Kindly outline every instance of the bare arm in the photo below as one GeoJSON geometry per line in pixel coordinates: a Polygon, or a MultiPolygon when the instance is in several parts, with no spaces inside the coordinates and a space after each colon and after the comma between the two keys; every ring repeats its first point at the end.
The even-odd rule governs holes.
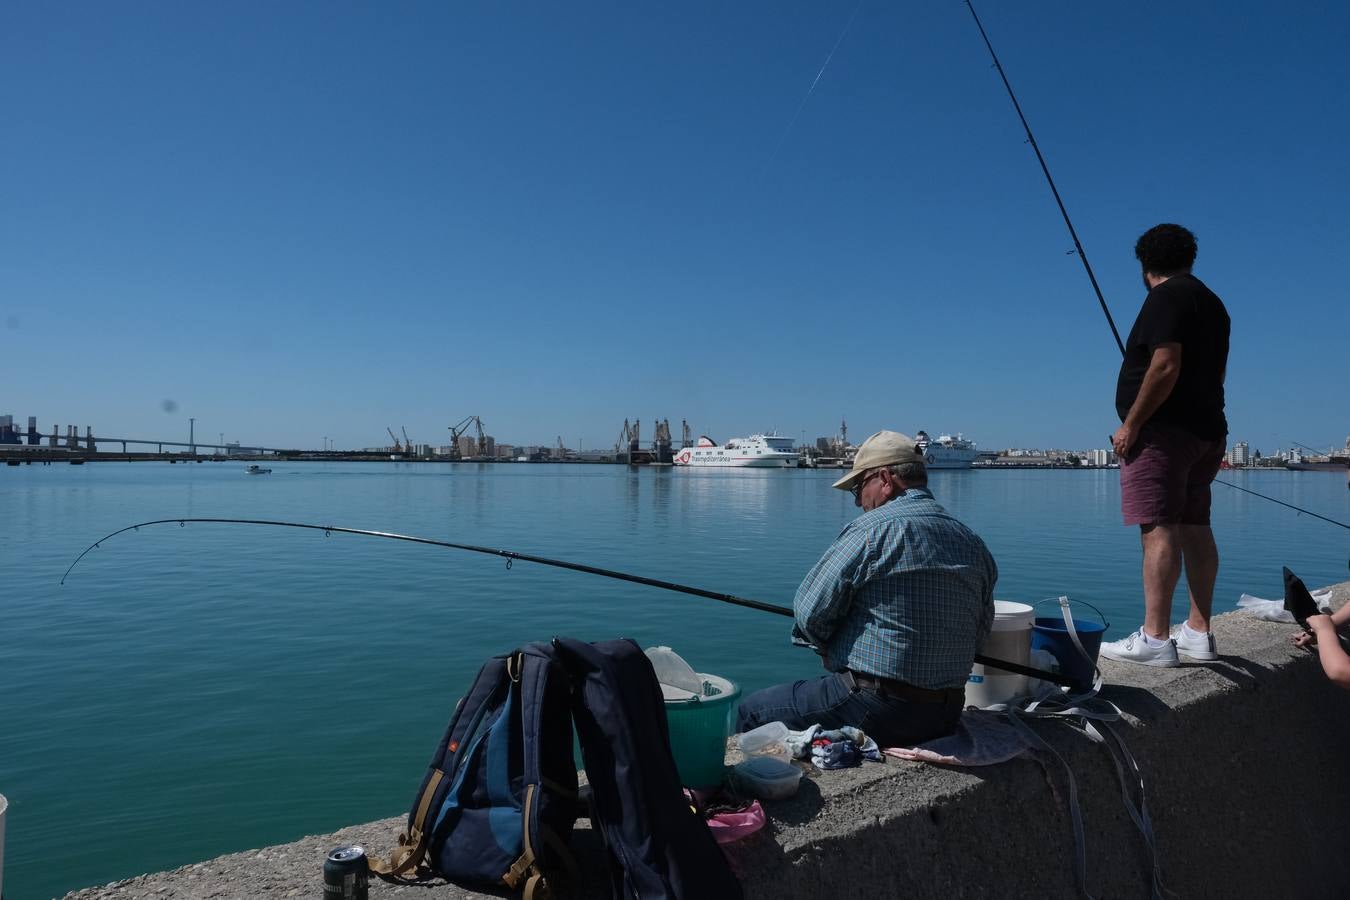
{"type": "Polygon", "coordinates": [[[1137,441],[1140,429],[1170,395],[1180,374],[1182,347],[1180,343],[1163,343],[1154,348],[1150,361],[1137,396],[1123,423],[1113,436],[1113,448],[1118,455],[1126,456],[1137,441]]]}
{"type": "Polygon", "coordinates": [[[1350,689],[1350,658],[1341,646],[1332,617],[1320,615],[1308,617],[1308,625],[1316,636],[1319,658],[1325,673],[1332,682],[1343,688],[1350,689]]]}
{"type": "Polygon", "coordinates": [[[1350,603],[1347,603],[1330,615],[1330,619],[1334,627],[1338,629],[1344,627],[1350,620],[1350,603]]]}

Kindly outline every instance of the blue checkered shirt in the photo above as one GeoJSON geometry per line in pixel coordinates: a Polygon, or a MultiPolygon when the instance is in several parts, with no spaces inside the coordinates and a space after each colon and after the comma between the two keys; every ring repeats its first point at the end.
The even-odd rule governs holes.
{"type": "Polygon", "coordinates": [[[941,507],[927,488],[910,488],[902,495],[850,522],[805,578],[796,594],[794,640],[806,640],[824,653],[832,670],[847,669],[931,689],[963,687],[971,670],[974,655],[990,631],[994,612],[993,590],[997,577],[997,566],[981,538],[941,507]]]}

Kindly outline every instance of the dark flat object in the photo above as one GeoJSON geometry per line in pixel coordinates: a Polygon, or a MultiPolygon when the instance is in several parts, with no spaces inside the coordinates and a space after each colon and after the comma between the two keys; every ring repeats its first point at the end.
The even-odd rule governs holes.
{"type": "Polygon", "coordinates": [[[1307,628],[1306,621],[1308,617],[1321,614],[1320,610],[1302,580],[1287,567],[1283,567],[1285,590],[1284,608],[1292,614],[1299,625],[1307,628]]]}

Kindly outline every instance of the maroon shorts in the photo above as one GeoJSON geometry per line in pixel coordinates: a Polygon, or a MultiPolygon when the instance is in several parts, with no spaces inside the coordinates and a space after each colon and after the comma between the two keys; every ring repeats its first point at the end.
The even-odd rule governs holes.
{"type": "Polygon", "coordinates": [[[1206,440],[1175,426],[1150,423],[1144,426],[1129,458],[1121,460],[1120,467],[1122,513],[1126,525],[1188,524],[1205,525],[1210,524],[1211,484],[1219,470],[1225,451],[1225,440],[1206,440]]]}

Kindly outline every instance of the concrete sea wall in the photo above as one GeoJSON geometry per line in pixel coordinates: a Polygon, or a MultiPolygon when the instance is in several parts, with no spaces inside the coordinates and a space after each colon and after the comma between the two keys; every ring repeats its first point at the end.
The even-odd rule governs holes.
{"type": "MultiPolygon", "coordinates": [[[[1232,612],[1213,622],[1221,659],[1167,670],[1102,663],[1109,685],[1102,693],[1128,714],[1116,727],[1141,765],[1167,887],[1181,897],[1345,897],[1350,890],[1350,853],[1344,848],[1350,819],[1350,694],[1328,685],[1315,658],[1291,646],[1292,626],[1261,622],[1232,612]]],[[[733,847],[732,859],[750,898],[935,897],[1076,897],[1065,777],[1057,763],[1026,757],[989,768],[952,768],[897,761],[811,775],[792,800],[765,804],[771,827],[733,847]]],[[[72,893],[77,899],[319,897],[323,855],[334,845],[360,842],[378,854],[387,852],[404,820],[401,816],[72,893]]],[[[1086,836],[1088,890],[1097,897],[1148,897],[1150,863],[1142,841],[1126,811],[1112,761],[1106,751],[1063,723],[1041,722],[1034,727],[1069,763],[1077,777],[1086,836]]],[[[582,821],[574,841],[586,875],[586,897],[607,897],[599,843],[582,821]]],[[[473,898],[490,896],[449,885],[406,887],[372,881],[370,897],[473,898]]],[[[1335,588],[1338,605],[1350,598],[1350,583],[1335,588]]]]}

